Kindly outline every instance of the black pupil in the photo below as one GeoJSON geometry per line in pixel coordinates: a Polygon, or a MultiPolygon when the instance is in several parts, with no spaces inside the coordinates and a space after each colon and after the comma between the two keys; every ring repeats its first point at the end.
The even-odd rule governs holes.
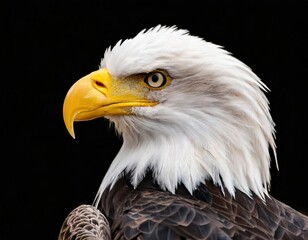
{"type": "Polygon", "coordinates": [[[159,79],[159,77],[155,74],[156,75],[152,75],[152,80],[153,82],[157,82],[159,79]]]}

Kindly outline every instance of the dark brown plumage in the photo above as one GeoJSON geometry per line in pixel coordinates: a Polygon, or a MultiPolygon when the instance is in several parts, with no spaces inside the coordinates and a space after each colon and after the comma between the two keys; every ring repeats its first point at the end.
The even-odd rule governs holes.
{"type": "Polygon", "coordinates": [[[235,199],[231,197],[226,190],[224,196],[220,189],[211,182],[207,182],[196,191],[192,198],[182,185],[180,186],[176,195],[160,190],[158,186],[152,183],[152,179],[148,176],[139,186],[135,191],[131,186],[128,181],[122,178],[110,192],[105,191],[102,200],[102,211],[106,213],[110,221],[111,225],[112,236],[116,239],[133,239],[139,236],[143,239],[265,239],[308,239],[308,218],[277,200],[273,198],[266,198],[266,204],[257,197],[250,198],[246,195],[237,190],[235,199]]]}
{"type": "Polygon", "coordinates": [[[266,197],[266,204],[258,197],[250,198],[238,190],[234,199],[226,190],[224,195],[221,190],[210,181],[201,186],[190,196],[185,187],[179,186],[176,195],[160,190],[158,185],[154,184],[150,172],[135,190],[130,184],[127,176],[120,179],[110,191],[106,190],[103,195],[99,208],[107,216],[109,224],[99,212],[91,207],[92,216],[79,216],[87,212],[75,210],[69,215],[62,227],[59,239],[106,239],[110,239],[108,234],[103,238],[103,232],[105,235],[110,223],[111,239],[210,239],[251,239],[274,240],[285,239],[308,239],[308,217],[272,197],[266,197]],[[99,226],[94,230],[85,226],[78,226],[78,221],[87,217],[89,222],[96,218],[98,222],[107,226],[99,226]],[[69,236],[70,231],[74,237],[69,236]],[[96,238],[92,237],[97,233],[96,238]]]}

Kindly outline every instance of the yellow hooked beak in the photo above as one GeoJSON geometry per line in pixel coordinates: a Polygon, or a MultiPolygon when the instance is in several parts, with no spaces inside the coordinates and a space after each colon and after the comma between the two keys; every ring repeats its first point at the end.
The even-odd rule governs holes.
{"type": "Polygon", "coordinates": [[[75,121],[82,121],[89,120],[109,115],[123,115],[132,114],[131,107],[153,106],[158,103],[148,100],[146,97],[147,89],[143,87],[138,79],[129,78],[112,78],[106,68],[104,68],[97,71],[93,72],[77,81],[68,91],[64,101],[63,110],[63,115],[65,124],[68,131],[73,138],[75,138],[73,123],[75,121]]]}

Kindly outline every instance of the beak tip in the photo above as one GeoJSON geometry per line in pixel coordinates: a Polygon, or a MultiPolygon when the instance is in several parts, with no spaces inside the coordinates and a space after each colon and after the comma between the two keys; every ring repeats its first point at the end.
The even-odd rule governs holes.
{"type": "Polygon", "coordinates": [[[71,134],[71,137],[74,139],[76,139],[75,134],[71,134]]]}
{"type": "Polygon", "coordinates": [[[73,120],[69,121],[65,121],[68,119],[64,119],[66,129],[69,133],[72,138],[75,139],[75,135],[73,123],[73,120]]]}
{"type": "Polygon", "coordinates": [[[75,133],[73,127],[69,128],[68,127],[68,131],[72,138],[75,139],[76,137],[75,138],[75,133]]]}

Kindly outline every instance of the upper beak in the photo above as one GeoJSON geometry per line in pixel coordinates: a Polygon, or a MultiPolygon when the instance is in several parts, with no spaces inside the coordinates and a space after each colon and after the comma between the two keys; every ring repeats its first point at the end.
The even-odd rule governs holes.
{"type": "Polygon", "coordinates": [[[152,106],[157,104],[144,98],[144,93],[140,94],[140,89],[132,89],[130,84],[125,84],[125,81],[114,81],[106,68],[93,72],[77,81],[68,91],[64,101],[63,110],[63,115],[65,124],[68,131],[73,138],[75,138],[73,123],[75,121],[80,121],[89,120],[108,115],[129,114],[131,113],[130,108],[136,106],[152,106]]]}

